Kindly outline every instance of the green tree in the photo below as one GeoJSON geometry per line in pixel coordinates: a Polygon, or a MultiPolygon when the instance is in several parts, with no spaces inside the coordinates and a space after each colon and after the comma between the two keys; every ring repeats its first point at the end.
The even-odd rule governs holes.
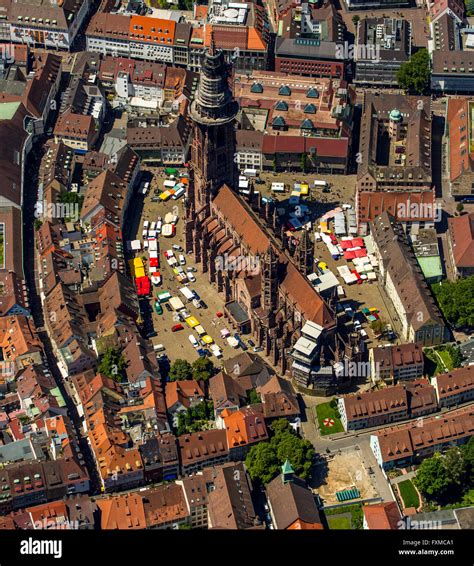
{"type": "Polygon", "coordinates": [[[300,157],[300,163],[301,169],[303,173],[306,173],[307,169],[307,159],[308,157],[306,153],[304,152],[303,152],[300,157]]]}
{"type": "Polygon", "coordinates": [[[193,378],[193,370],[191,365],[188,361],[181,359],[177,359],[170,368],[169,373],[169,377],[171,381],[189,380],[193,378]]]}
{"type": "Polygon", "coordinates": [[[381,319],[377,319],[370,324],[371,328],[377,336],[378,335],[382,334],[385,332],[386,328],[386,323],[381,319]]]}
{"type": "Polygon", "coordinates": [[[474,276],[460,279],[453,282],[445,280],[432,286],[433,293],[446,319],[457,329],[464,329],[469,330],[474,328],[474,276]]]}
{"type": "Polygon", "coordinates": [[[294,433],[286,419],[279,419],[274,421],[270,428],[273,435],[269,443],[260,443],[250,449],[246,459],[246,465],[252,478],[260,481],[265,484],[272,480],[280,471],[281,466],[288,459],[296,474],[303,479],[309,479],[311,475],[311,469],[315,453],[313,448],[310,442],[301,438],[295,433],[294,433]]]}
{"type": "Polygon", "coordinates": [[[126,362],[119,349],[110,347],[105,350],[98,367],[98,372],[110,378],[120,382],[125,380],[125,374],[126,362]]]}
{"type": "Polygon", "coordinates": [[[272,162],[272,168],[274,173],[278,172],[277,171],[277,162],[276,157],[275,157],[272,162]]]}
{"type": "Polygon", "coordinates": [[[195,360],[192,365],[192,377],[197,381],[204,380],[202,381],[207,381],[213,376],[215,372],[215,368],[211,360],[207,357],[203,357],[195,360]]]}
{"type": "Polygon", "coordinates": [[[282,418],[283,419],[278,419],[274,421],[273,422],[270,427],[272,431],[274,434],[274,438],[278,438],[284,433],[292,431],[287,420],[282,418]]]}
{"type": "Polygon", "coordinates": [[[79,210],[82,206],[83,200],[84,200],[84,196],[76,192],[64,191],[60,193],[58,200],[62,203],[74,204],[78,204],[79,206],[79,210]]]}
{"type": "Polygon", "coordinates": [[[451,484],[451,480],[446,470],[445,463],[443,457],[440,453],[436,453],[433,457],[424,460],[418,469],[414,479],[414,483],[422,493],[432,498],[437,499],[445,495],[451,484]]]}
{"type": "Polygon", "coordinates": [[[296,475],[304,479],[309,479],[311,475],[311,469],[315,453],[311,443],[307,440],[302,439],[291,432],[283,432],[276,444],[276,452],[279,462],[283,463],[288,459],[294,470],[296,475]]]}
{"type": "Polygon", "coordinates": [[[245,459],[246,466],[252,480],[257,480],[265,484],[269,483],[279,472],[279,462],[273,446],[267,442],[262,442],[252,446],[245,459]]]}
{"type": "Polygon", "coordinates": [[[461,351],[459,347],[456,347],[452,345],[451,345],[447,347],[447,350],[451,358],[452,362],[453,368],[459,368],[462,366],[463,356],[461,351]]]}
{"type": "Polygon", "coordinates": [[[459,202],[456,206],[457,213],[458,212],[460,213],[463,212],[464,208],[464,206],[462,202],[459,202]]]}
{"type": "Polygon", "coordinates": [[[399,86],[407,91],[411,94],[416,94],[421,95],[427,92],[430,82],[430,60],[428,52],[426,49],[420,49],[411,57],[409,61],[401,65],[401,66],[397,73],[397,81],[399,86]]]}
{"type": "Polygon", "coordinates": [[[248,404],[250,405],[262,402],[259,394],[254,388],[250,390],[248,394],[248,404]]]}
{"type": "Polygon", "coordinates": [[[34,222],[34,227],[37,232],[41,227],[43,223],[41,219],[37,218],[34,222]]]}
{"type": "Polygon", "coordinates": [[[474,435],[465,446],[464,444],[463,448],[462,448],[464,460],[466,465],[466,472],[469,484],[474,486],[474,435]]]}
{"type": "Polygon", "coordinates": [[[467,467],[463,452],[458,446],[454,446],[445,452],[443,457],[445,470],[448,478],[451,485],[455,485],[460,486],[464,484],[466,477],[467,467]]]}
{"type": "Polygon", "coordinates": [[[355,26],[357,26],[358,22],[360,21],[360,17],[358,15],[354,15],[352,18],[352,21],[355,26]]]}
{"type": "Polygon", "coordinates": [[[471,16],[474,15],[474,0],[465,0],[465,1],[467,16],[471,16]]]}

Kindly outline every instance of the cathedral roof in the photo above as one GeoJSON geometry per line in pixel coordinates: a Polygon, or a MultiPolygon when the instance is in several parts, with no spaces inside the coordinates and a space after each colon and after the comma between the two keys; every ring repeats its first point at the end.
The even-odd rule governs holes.
{"type": "MultiPolygon", "coordinates": [[[[213,201],[213,206],[222,214],[226,221],[242,239],[248,247],[250,252],[255,255],[263,255],[272,243],[270,236],[264,230],[248,207],[228,186],[224,185],[213,201]]],[[[335,324],[333,313],[310,283],[285,254],[281,253],[279,259],[281,270],[280,286],[288,295],[292,302],[296,304],[299,311],[303,314],[304,318],[327,328],[335,324]]]]}

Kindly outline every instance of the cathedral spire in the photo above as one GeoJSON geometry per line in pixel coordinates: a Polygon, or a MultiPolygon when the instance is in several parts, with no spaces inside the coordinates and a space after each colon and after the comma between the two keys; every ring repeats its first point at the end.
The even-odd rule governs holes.
{"type": "Polygon", "coordinates": [[[238,109],[238,105],[234,99],[229,86],[228,77],[228,67],[225,62],[222,50],[216,48],[214,35],[211,31],[211,42],[209,50],[205,53],[202,59],[201,66],[200,79],[195,98],[191,105],[190,114],[194,122],[208,126],[224,124],[234,120],[237,114],[238,109]]]}
{"type": "Polygon", "coordinates": [[[215,56],[216,50],[215,38],[214,33],[214,29],[212,26],[210,36],[210,44],[209,53],[211,56],[215,56]]]}

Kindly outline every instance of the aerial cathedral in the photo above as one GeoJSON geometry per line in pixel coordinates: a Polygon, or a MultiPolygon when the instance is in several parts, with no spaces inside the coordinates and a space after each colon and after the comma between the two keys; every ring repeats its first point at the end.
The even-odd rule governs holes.
{"type": "MultiPolygon", "coordinates": [[[[347,342],[341,344],[332,303],[322,299],[305,276],[313,269],[313,245],[307,232],[303,230],[296,236],[289,237],[274,208],[267,203],[263,204],[259,194],[251,186],[250,196],[245,200],[237,193],[238,171],[235,156],[236,151],[235,134],[238,105],[234,99],[230,84],[230,70],[222,51],[216,49],[212,40],[211,47],[203,57],[199,85],[189,111],[193,126],[191,149],[189,193],[186,203],[186,250],[194,255],[196,262],[224,297],[226,314],[233,325],[240,333],[250,335],[281,373],[290,373],[295,376],[295,367],[301,370],[297,382],[310,385],[321,368],[327,368],[348,355],[347,342]],[[303,336],[305,340],[314,340],[314,346],[303,363],[295,353],[303,336]]],[[[329,391],[336,387],[334,376],[327,378],[327,372],[321,372],[326,376],[318,388],[329,391]]],[[[349,356],[354,353],[349,347],[349,356]]]]}

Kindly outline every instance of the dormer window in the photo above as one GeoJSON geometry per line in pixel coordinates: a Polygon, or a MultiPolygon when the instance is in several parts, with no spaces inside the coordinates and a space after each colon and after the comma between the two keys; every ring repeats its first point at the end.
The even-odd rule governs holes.
{"type": "Polygon", "coordinates": [[[254,83],[251,88],[251,92],[254,93],[263,93],[263,86],[259,83],[254,83]]]}

